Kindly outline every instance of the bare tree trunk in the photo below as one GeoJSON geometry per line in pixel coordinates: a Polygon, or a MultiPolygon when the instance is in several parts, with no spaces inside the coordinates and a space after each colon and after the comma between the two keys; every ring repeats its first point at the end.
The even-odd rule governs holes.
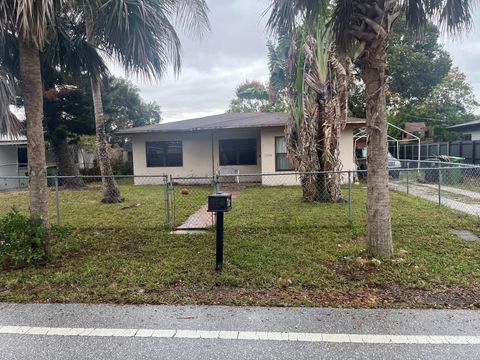
{"type": "Polygon", "coordinates": [[[393,255],[393,248],[391,228],[390,202],[389,191],[387,130],[385,84],[386,51],[387,41],[381,38],[370,47],[368,53],[362,62],[362,76],[366,86],[366,90],[367,136],[367,144],[368,148],[367,161],[368,177],[367,181],[368,189],[367,208],[368,222],[367,239],[369,251],[374,255],[387,258],[393,255]]]}
{"type": "MultiPolygon", "coordinates": [[[[96,135],[97,153],[100,170],[102,178],[103,194],[102,203],[119,203],[123,201],[121,194],[116,181],[113,176],[113,172],[111,164],[111,157],[108,151],[108,143],[106,138],[105,123],[101,91],[101,86],[99,80],[91,78],[91,88],[94,108],[96,129],[96,135]]],[[[87,10],[86,19],[86,30],[87,40],[95,46],[93,34],[93,22],[92,15],[87,10]]]]}
{"type": "Polygon", "coordinates": [[[74,160],[74,155],[72,150],[68,143],[66,137],[61,139],[56,139],[52,141],[54,150],[58,174],[58,175],[63,176],[75,176],[75,178],[67,178],[61,179],[61,184],[63,187],[72,189],[84,187],[85,185],[82,178],[80,177],[80,173],[78,168],[74,160]]]}
{"type": "MultiPolygon", "coordinates": [[[[40,67],[40,56],[38,48],[32,44],[19,39],[20,63],[20,70],[23,88],[24,103],[27,123],[27,149],[29,181],[29,193],[30,211],[31,215],[40,217],[46,226],[49,222],[48,193],[44,133],[43,128],[43,94],[42,81],[40,67]]],[[[46,247],[48,252],[48,243],[46,247]]]]}

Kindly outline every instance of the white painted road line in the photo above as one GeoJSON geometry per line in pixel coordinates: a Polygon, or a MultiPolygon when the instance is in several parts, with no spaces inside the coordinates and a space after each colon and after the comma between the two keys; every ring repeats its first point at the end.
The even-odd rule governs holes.
{"type": "Polygon", "coordinates": [[[277,332],[233,331],[198,330],[150,329],[88,328],[33,327],[23,326],[0,326],[0,334],[13,334],[27,336],[74,336],[97,337],[105,337],[156,338],[210,339],[235,340],[253,340],[301,342],[319,342],[381,344],[429,344],[480,345],[480,336],[457,336],[435,335],[406,335],[372,334],[345,334],[323,333],[277,332]]]}

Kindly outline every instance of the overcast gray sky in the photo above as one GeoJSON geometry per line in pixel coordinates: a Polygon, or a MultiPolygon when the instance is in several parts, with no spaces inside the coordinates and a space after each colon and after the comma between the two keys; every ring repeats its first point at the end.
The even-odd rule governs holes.
{"type": "MultiPolygon", "coordinates": [[[[155,101],[162,107],[162,115],[165,121],[177,120],[222,113],[228,108],[229,102],[234,96],[235,87],[244,80],[253,79],[267,82],[268,76],[266,46],[267,36],[265,29],[265,18],[261,16],[269,2],[265,0],[208,0],[210,10],[211,32],[201,41],[182,37],[183,51],[183,69],[178,79],[169,74],[162,80],[150,83],[132,78],[131,80],[140,88],[142,97],[149,101],[155,101]]],[[[469,81],[475,89],[477,99],[480,100],[480,11],[476,8],[474,29],[471,33],[456,41],[444,40],[456,66],[466,73],[469,81]]]]}

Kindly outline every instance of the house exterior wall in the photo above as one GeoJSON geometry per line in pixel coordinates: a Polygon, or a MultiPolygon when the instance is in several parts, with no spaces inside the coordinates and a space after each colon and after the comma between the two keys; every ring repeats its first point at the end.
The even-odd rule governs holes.
{"type": "MultiPolygon", "coordinates": [[[[25,179],[9,179],[1,178],[1,176],[19,176],[18,159],[18,153],[16,145],[0,145],[0,190],[11,189],[19,188],[28,186],[28,181],[25,179]]],[[[21,172],[20,175],[24,175],[21,172]]]]}
{"type": "MultiPolygon", "coordinates": [[[[264,128],[261,133],[262,151],[262,173],[267,174],[276,174],[274,175],[266,175],[262,176],[262,183],[265,185],[270,185],[274,186],[279,185],[300,185],[300,178],[296,175],[289,175],[287,171],[276,171],[275,158],[275,137],[284,136],[284,127],[277,127],[275,128],[264,128]]],[[[342,165],[342,171],[355,170],[353,150],[353,127],[348,125],[343,131],[340,140],[340,158],[342,165]]],[[[346,176],[344,180],[346,181],[346,176]]]]}
{"type": "MultiPolygon", "coordinates": [[[[212,177],[220,169],[225,168],[220,166],[219,151],[219,141],[223,139],[232,139],[253,138],[257,139],[257,164],[250,166],[227,166],[231,168],[237,170],[242,174],[255,174],[259,173],[268,174],[258,178],[250,178],[246,181],[260,181],[265,185],[298,185],[300,181],[299,177],[284,171],[276,171],[275,164],[275,137],[284,135],[284,127],[268,127],[270,128],[224,129],[211,131],[191,132],[139,134],[132,136],[132,143],[134,172],[135,176],[150,175],[171,175],[177,178],[202,177],[212,177]],[[183,157],[183,167],[147,167],[146,146],[147,141],[182,141],[183,157]]],[[[340,141],[340,159],[343,165],[343,170],[354,170],[353,145],[353,127],[349,126],[343,131],[340,141]]],[[[135,179],[135,184],[158,184],[163,182],[162,178],[140,178],[135,179]]]]}
{"type": "Polygon", "coordinates": [[[480,140],[480,129],[474,129],[476,130],[463,131],[463,134],[471,134],[471,141],[480,140]]]}
{"type": "MultiPolygon", "coordinates": [[[[253,138],[257,139],[257,165],[247,166],[231,166],[243,173],[257,173],[261,172],[261,155],[260,129],[226,129],[222,130],[195,132],[138,134],[132,137],[132,144],[134,173],[136,176],[149,175],[171,175],[178,178],[199,177],[212,177],[218,169],[221,169],[219,155],[219,140],[228,139],[232,139],[253,138]],[[183,167],[147,167],[146,150],[146,141],[182,141],[183,163],[183,167]]],[[[163,180],[159,178],[135,178],[135,184],[153,184],[162,182],[163,180]]]]}

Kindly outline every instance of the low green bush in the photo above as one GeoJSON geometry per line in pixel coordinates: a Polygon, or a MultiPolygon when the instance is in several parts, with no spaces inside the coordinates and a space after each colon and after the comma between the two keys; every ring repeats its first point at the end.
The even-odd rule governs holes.
{"type": "Polygon", "coordinates": [[[53,238],[66,238],[69,234],[68,229],[58,228],[48,228],[42,223],[41,219],[24,215],[13,209],[4,216],[0,218],[0,266],[4,268],[15,268],[24,267],[31,264],[43,263],[48,259],[47,242],[53,238]]]}

